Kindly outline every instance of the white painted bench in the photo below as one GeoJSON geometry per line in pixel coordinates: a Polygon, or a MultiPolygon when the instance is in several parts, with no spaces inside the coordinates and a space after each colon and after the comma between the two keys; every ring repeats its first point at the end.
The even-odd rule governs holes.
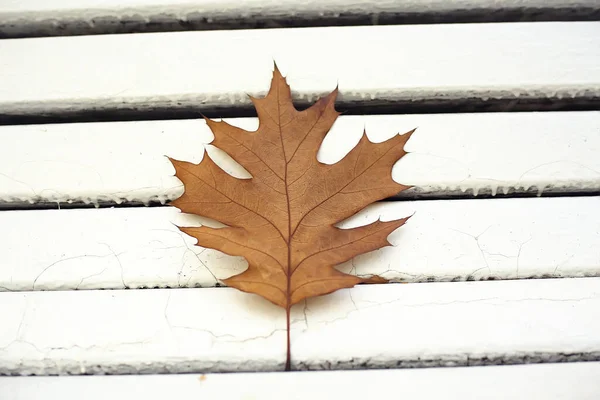
{"type": "Polygon", "coordinates": [[[162,0],[20,0],[0,4],[0,206],[0,399],[158,398],[388,398],[494,398],[597,399],[600,394],[600,169],[600,5],[597,1],[480,0],[448,1],[286,0],[273,4],[264,0],[230,1],[182,0],[175,4],[162,0]],[[221,286],[222,280],[246,268],[245,259],[198,247],[172,223],[197,224],[198,220],[169,206],[183,191],[165,155],[198,163],[204,150],[234,177],[243,173],[210,143],[212,135],[199,113],[250,129],[258,124],[246,94],[261,95],[267,91],[274,58],[291,85],[296,102],[302,107],[339,84],[338,110],[345,111],[323,143],[318,159],[335,163],[356,144],[364,127],[375,142],[418,126],[406,149],[411,152],[393,167],[394,180],[414,187],[369,208],[341,226],[354,226],[417,212],[407,225],[389,237],[394,246],[359,256],[339,268],[357,275],[380,274],[393,282],[386,285],[364,285],[307,301],[292,309],[292,373],[281,372],[285,359],[285,313],[261,298],[221,286]]]}

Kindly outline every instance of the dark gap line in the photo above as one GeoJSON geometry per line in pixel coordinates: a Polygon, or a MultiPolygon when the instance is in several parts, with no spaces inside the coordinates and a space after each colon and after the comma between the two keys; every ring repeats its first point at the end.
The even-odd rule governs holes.
{"type": "MultiPolygon", "coordinates": [[[[501,199],[524,198],[546,198],[569,197],[589,197],[600,196],[600,189],[595,189],[572,191],[554,191],[550,190],[539,196],[537,189],[530,189],[525,192],[515,192],[513,188],[508,194],[498,193],[494,196],[489,191],[473,196],[471,188],[464,193],[454,193],[447,195],[441,193],[427,194],[414,194],[403,196],[402,194],[382,200],[380,201],[424,201],[447,200],[457,201],[466,200],[501,199]]],[[[26,202],[0,202],[0,211],[39,210],[85,209],[126,208],[149,208],[170,206],[170,201],[163,203],[157,200],[152,200],[146,203],[139,201],[130,201],[119,203],[111,201],[99,201],[95,204],[78,200],[70,202],[52,202],[44,200],[32,203],[26,202]]]]}
{"type": "Polygon", "coordinates": [[[510,187],[505,194],[499,187],[496,194],[492,194],[492,190],[488,187],[480,189],[476,195],[474,195],[474,189],[470,188],[463,192],[459,189],[443,191],[427,191],[410,189],[395,196],[388,198],[383,201],[451,200],[488,199],[533,198],[575,197],[591,197],[600,195],[600,188],[588,188],[584,189],[571,187],[544,188],[540,194],[539,188],[535,185],[526,190],[510,187]]]}
{"type": "MultiPolygon", "coordinates": [[[[546,273],[525,276],[517,278],[504,278],[493,276],[476,277],[472,275],[462,275],[449,279],[439,279],[435,276],[423,276],[423,278],[411,281],[392,281],[383,284],[388,285],[401,285],[447,283],[482,282],[487,282],[492,281],[496,282],[538,280],[584,279],[597,278],[600,276],[596,273],[588,273],[582,276],[566,276],[558,274],[550,274],[546,273]]],[[[148,285],[117,287],[87,288],[82,289],[76,288],[69,288],[37,289],[33,290],[27,289],[18,289],[14,290],[6,289],[2,292],[23,293],[42,293],[72,291],[88,292],[89,291],[108,291],[157,290],[183,290],[206,289],[219,289],[232,290],[236,289],[219,282],[212,286],[198,284],[185,286],[165,285],[148,285]]],[[[359,283],[354,287],[359,286],[381,285],[383,283],[359,283]]]]}
{"type": "Polygon", "coordinates": [[[331,362],[321,363],[321,364],[302,361],[292,366],[292,371],[314,371],[337,370],[372,370],[395,369],[430,368],[449,368],[482,366],[548,364],[583,362],[593,362],[600,361],[600,351],[561,351],[541,352],[537,351],[525,352],[514,352],[501,355],[486,355],[474,357],[462,354],[456,354],[454,358],[447,357],[435,358],[417,357],[413,359],[391,360],[381,363],[377,362],[371,363],[370,357],[331,362]]]}
{"type": "Polygon", "coordinates": [[[183,16],[179,16],[172,13],[150,13],[141,9],[137,13],[133,11],[123,16],[110,15],[110,11],[98,11],[95,16],[87,20],[72,18],[50,18],[33,22],[26,20],[27,16],[0,23],[0,39],[63,36],[188,31],[261,29],[340,26],[399,25],[468,23],[577,21],[600,21],[600,6],[579,7],[517,7],[501,9],[489,8],[462,9],[447,11],[427,11],[407,12],[402,10],[368,13],[352,11],[346,12],[339,12],[335,10],[326,10],[321,14],[315,11],[292,16],[272,13],[268,9],[264,12],[241,16],[227,15],[217,12],[190,12],[183,16]]]}
{"type": "MultiPolygon", "coordinates": [[[[346,115],[430,114],[455,113],[525,112],[546,111],[600,111],[600,94],[591,94],[573,98],[555,97],[522,97],[481,99],[483,98],[434,98],[402,100],[385,99],[340,101],[336,105],[336,109],[346,115]]],[[[162,106],[153,106],[145,105],[120,107],[41,111],[36,114],[32,111],[24,112],[8,112],[0,110],[0,125],[17,125],[67,123],[170,120],[199,118],[204,115],[210,118],[223,118],[256,117],[256,112],[251,104],[242,104],[234,106],[219,105],[197,106],[174,105],[162,106]]],[[[293,102],[299,110],[304,109],[310,105],[307,100],[293,102]]]]}
{"type": "MultiPolygon", "coordinates": [[[[306,361],[292,362],[291,371],[303,371],[396,370],[408,369],[473,367],[523,365],[534,365],[592,362],[600,361],[600,351],[593,350],[581,351],[567,349],[551,351],[522,351],[510,350],[502,354],[482,354],[475,356],[460,352],[451,355],[423,357],[417,356],[401,359],[392,358],[384,361],[372,361],[370,356],[356,357],[331,361],[306,361]]],[[[194,374],[230,374],[283,372],[283,363],[268,363],[257,370],[235,361],[220,361],[207,368],[203,361],[189,360],[166,363],[159,359],[150,367],[145,363],[137,362],[117,364],[91,363],[85,366],[85,372],[81,372],[81,362],[77,361],[66,365],[56,366],[46,366],[43,373],[29,372],[26,376],[21,369],[6,368],[0,376],[54,377],[67,376],[108,376],[194,374]]]]}

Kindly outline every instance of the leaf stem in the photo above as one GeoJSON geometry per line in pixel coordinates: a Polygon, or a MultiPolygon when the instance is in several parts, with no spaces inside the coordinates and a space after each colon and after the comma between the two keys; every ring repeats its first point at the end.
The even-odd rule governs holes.
{"type": "Polygon", "coordinates": [[[287,354],[286,358],[285,371],[290,371],[291,369],[291,352],[290,331],[290,309],[289,305],[286,309],[287,332],[287,354]]]}

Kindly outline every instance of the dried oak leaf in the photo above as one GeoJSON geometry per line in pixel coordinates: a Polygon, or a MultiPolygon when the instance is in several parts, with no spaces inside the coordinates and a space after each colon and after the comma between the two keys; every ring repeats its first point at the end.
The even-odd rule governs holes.
{"type": "Polygon", "coordinates": [[[384,222],[378,221],[368,225],[351,229],[341,229],[333,225],[348,218],[372,203],[409,188],[396,182],[391,177],[392,166],[405,154],[404,146],[413,131],[379,143],[370,142],[365,133],[358,144],[340,161],[330,166],[317,161],[317,153],[325,136],[339,115],[334,106],[337,89],[304,111],[297,111],[292,102],[290,87],[275,65],[270,91],[265,98],[251,98],[259,117],[259,128],[252,133],[224,122],[205,120],[214,135],[213,145],[226,152],[252,175],[252,179],[238,179],[226,173],[206,155],[198,165],[171,159],[178,178],[184,183],[184,194],[170,204],[184,212],[211,218],[228,226],[223,228],[199,227],[179,227],[183,232],[197,239],[198,245],[245,258],[250,266],[245,272],[224,280],[225,284],[243,291],[258,294],[286,310],[288,325],[288,360],[286,366],[289,370],[289,314],[291,306],[309,297],[322,295],[363,282],[380,283],[384,278],[375,277],[364,279],[338,271],[333,267],[358,255],[390,245],[387,238],[390,233],[405,223],[408,218],[384,222]]]}

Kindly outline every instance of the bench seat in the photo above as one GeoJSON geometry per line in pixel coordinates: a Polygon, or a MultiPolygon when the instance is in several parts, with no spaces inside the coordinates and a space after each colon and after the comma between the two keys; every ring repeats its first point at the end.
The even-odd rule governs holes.
{"type": "Polygon", "coordinates": [[[597,399],[600,385],[600,191],[600,3],[590,0],[423,0],[280,0],[215,1],[211,0],[21,0],[0,3],[0,399],[159,398],[382,398],[597,399]],[[413,187],[370,206],[338,226],[343,229],[413,215],[406,225],[388,237],[392,245],[354,258],[336,268],[360,276],[381,275],[392,282],[384,285],[365,284],[301,302],[291,309],[291,373],[282,372],[286,359],[286,312],[258,296],[223,287],[223,280],[247,268],[246,260],[201,247],[176,227],[215,223],[180,212],[170,205],[184,190],[166,156],[197,163],[207,155],[232,176],[249,178],[249,174],[214,145],[203,115],[252,130],[258,125],[249,96],[264,96],[269,86],[274,60],[291,85],[294,103],[301,109],[338,86],[336,109],[343,113],[320,147],[318,159],[326,164],[339,161],[355,145],[364,129],[374,142],[418,128],[405,147],[410,153],[393,167],[393,180],[413,187]]]}

